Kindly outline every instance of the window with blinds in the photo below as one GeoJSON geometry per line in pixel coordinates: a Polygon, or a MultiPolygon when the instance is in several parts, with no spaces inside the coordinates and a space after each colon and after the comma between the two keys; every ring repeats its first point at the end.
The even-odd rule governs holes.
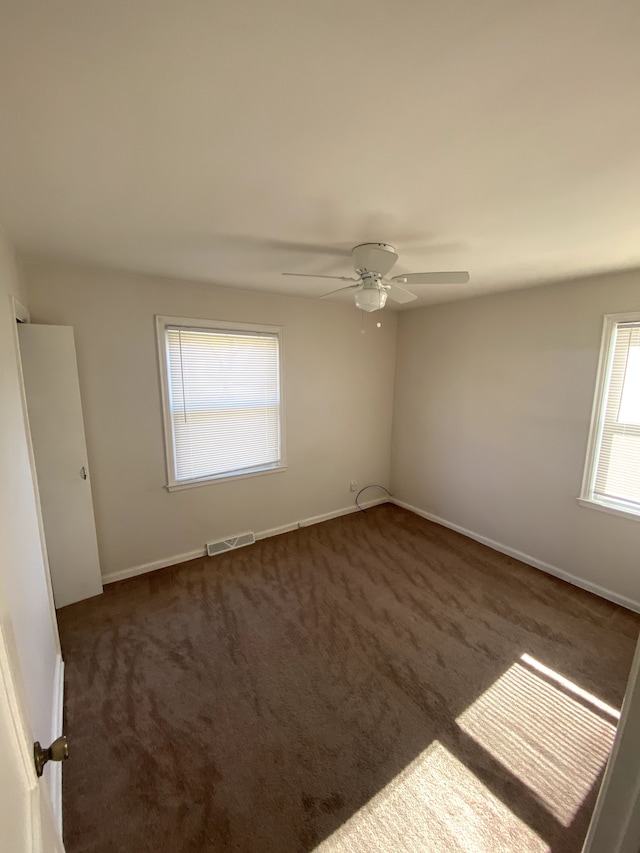
{"type": "Polygon", "coordinates": [[[594,419],[582,499],[628,514],[640,516],[640,314],[610,316],[606,318],[599,381],[594,409],[594,419]]]}
{"type": "Polygon", "coordinates": [[[163,356],[164,407],[169,488],[223,478],[282,469],[281,390],[280,352],[281,344],[281,328],[275,327],[239,326],[235,324],[193,321],[197,326],[158,317],[158,334],[163,356]]]}

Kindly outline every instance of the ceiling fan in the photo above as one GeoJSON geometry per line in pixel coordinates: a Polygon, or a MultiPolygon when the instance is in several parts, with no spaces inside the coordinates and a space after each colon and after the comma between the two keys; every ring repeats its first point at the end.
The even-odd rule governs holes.
{"type": "Polygon", "coordinates": [[[397,261],[398,255],[394,247],[385,243],[363,243],[353,248],[351,253],[357,277],[321,275],[301,273],[281,273],[285,275],[334,279],[353,283],[324,294],[320,298],[342,291],[353,290],[355,294],[355,304],[361,310],[370,312],[382,309],[385,305],[388,298],[399,303],[406,303],[418,298],[415,294],[401,286],[405,284],[415,285],[436,284],[463,284],[469,282],[469,273],[465,271],[433,272],[415,273],[395,276],[389,279],[385,278],[397,261]]]}

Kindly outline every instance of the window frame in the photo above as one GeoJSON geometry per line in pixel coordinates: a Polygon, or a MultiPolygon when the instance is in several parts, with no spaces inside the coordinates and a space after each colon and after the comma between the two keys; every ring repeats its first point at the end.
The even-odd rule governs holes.
{"type": "Polygon", "coordinates": [[[592,409],[584,472],[580,494],[577,500],[580,505],[640,522],[640,512],[630,508],[625,502],[612,499],[606,500],[594,497],[594,491],[597,469],[597,460],[601,444],[614,350],[615,337],[614,333],[618,324],[640,322],[640,311],[604,315],[604,319],[594,398],[592,409]]]}
{"type": "Polygon", "coordinates": [[[166,479],[165,487],[169,492],[209,485],[220,482],[242,479],[287,471],[286,452],[284,381],[284,331],[282,326],[246,323],[223,320],[156,315],[155,319],[158,362],[160,378],[161,400],[165,453],[166,479]],[[228,472],[188,480],[176,478],[176,460],[174,434],[170,403],[168,353],[166,342],[166,328],[174,326],[183,327],[187,329],[203,329],[222,332],[233,331],[254,334],[263,333],[276,336],[278,341],[279,397],[280,463],[237,472],[228,472]]]}

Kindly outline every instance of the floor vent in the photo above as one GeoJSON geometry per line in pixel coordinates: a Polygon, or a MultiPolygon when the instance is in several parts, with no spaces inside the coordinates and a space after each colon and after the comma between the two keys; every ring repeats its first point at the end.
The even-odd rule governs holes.
{"type": "Polygon", "coordinates": [[[255,543],[255,536],[253,532],[247,532],[231,538],[217,541],[206,544],[207,555],[211,556],[235,549],[255,543]]]}

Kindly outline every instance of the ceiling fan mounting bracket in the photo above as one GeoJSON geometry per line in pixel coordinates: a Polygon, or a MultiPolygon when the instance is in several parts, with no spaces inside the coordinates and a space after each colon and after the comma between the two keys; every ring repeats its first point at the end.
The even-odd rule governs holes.
{"type": "Polygon", "coordinates": [[[384,277],[392,268],[396,262],[398,257],[396,250],[392,245],[384,243],[363,243],[354,247],[352,251],[352,257],[356,270],[364,272],[373,272],[378,273],[380,277],[384,277]]]}

